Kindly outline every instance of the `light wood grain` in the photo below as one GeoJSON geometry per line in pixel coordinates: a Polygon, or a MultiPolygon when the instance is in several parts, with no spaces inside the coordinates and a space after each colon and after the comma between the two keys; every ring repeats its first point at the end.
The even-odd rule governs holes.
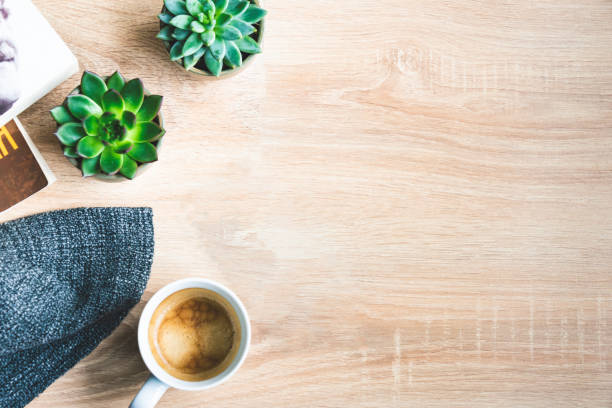
{"type": "Polygon", "coordinates": [[[166,95],[164,110],[168,132],[160,162],[136,182],[113,185],[82,179],[61,155],[47,110],[59,103],[79,79],[73,77],[21,116],[59,180],[53,187],[0,217],[4,220],[52,209],[81,206],[150,205],[155,210],[156,252],[151,279],[143,299],[116,332],[36,400],[30,407],[125,407],[148,375],[137,351],[135,329],[142,306],[160,286],[186,276],[206,276],[233,288],[249,309],[254,329],[252,352],[243,368],[230,382],[207,392],[168,391],[159,406],[235,408],[270,407],[608,407],[612,406],[612,2],[606,0],[461,0],[433,1],[391,0],[327,1],[267,0],[268,18],[265,52],[244,74],[221,82],[186,74],[168,60],[162,45],[154,39],[160,1],[112,0],[34,0],[88,69],[107,75],[118,68],[128,77],[141,76],[151,91],[166,95]]]}

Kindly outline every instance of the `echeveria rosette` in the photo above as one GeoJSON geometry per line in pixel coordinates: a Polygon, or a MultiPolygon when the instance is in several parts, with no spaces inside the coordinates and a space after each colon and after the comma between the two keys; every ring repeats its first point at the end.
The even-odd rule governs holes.
{"type": "Polygon", "coordinates": [[[243,65],[243,54],[253,54],[260,53],[261,49],[254,36],[257,30],[253,25],[260,22],[267,12],[253,3],[249,0],[165,0],[164,12],[159,15],[162,27],[157,37],[167,42],[169,46],[171,61],[177,61],[181,59],[186,70],[192,69],[202,58],[207,69],[214,76],[219,76],[224,66],[233,69],[243,65]]]}
{"type": "Polygon", "coordinates": [[[127,82],[117,71],[105,81],[96,74],[85,71],[82,77],[79,93],[68,96],[64,104],[51,110],[51,114],[59,126],[56,135],[64,147],[64,156],[79,160],[83,175],[87,177],[102,173],[113,175],[118,173],[129,179],[133,178],[139,165],[158,160],[156,143],[166,132],[154,121],[159,113],[163,98],[158,95],[145,95],[144,87],[140,79],[133,79],[127,82]]]}

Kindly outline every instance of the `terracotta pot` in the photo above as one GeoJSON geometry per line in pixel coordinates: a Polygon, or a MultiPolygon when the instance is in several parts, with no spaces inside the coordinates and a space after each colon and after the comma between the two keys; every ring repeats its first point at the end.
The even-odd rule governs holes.
{"type": "MultiPolygon", "coordinates": [[[[91,177],[101,181],[112,183],[127,181],[132,181],[118,173],[114,175],[111,175],[103,173],[99,173],[91,177]]],[[[140,164],[137,169],[134,179],[141,175],[157,162],[148,163],[140,164]]],[[[159,115],[153,120],[163,129],[164,127],[163,117],[160,109],[159,115]]],[[[80,170],[80,159],[78,159],[67,157],[70,163],[78,169],[80,170]]],[[[165,133],[160,139],[155,142],[151,142],[157,147],[158,155],[162,144],[162,141],[165,136],[165,133]]],[[[75,88],[70,92],[69,96],[80,93],[80,86],[75,88]]],[[[145,95],[150,95],[152,94],[145,89],[145,95]]],[[[64,145],[60,144],[63,150],[64,145]]],[[[103,79],[107,80],[108,76],[103,79]]]]}
{"type": "MultiPolygon", "coordinates": [[[[200,75],[219,79],[223,79],[231,77],[241,72],[253,63],[253,61],[258,54],[247,54],[243,53],[243,62],[241,66],[236,68],[228,68],[224,66],[218,78],[204,69],[200,69],[195,66],[187,71],[200,75]]],[[[257,28],[257,36],[256,40],[263,51],[263,42],[265,22],[265,18],[255,25],[257,28]]],[[[262,1],[258,0],[249,0],[254,4],[262,8],[262,1]]],[[[170,42],[164,41],[165,48],[169,56],[170,46],[170,42]]],[[[179,65],[185,70],[182,58],[174,62],[179,65]]],[[[166,7],[162,6],[162,13],[166,12],[166,7]]],[[[164,24],[160,22],[160,29],[164,24]]],[[[201,65],[199,63],[195,65],[201,65]]]]}

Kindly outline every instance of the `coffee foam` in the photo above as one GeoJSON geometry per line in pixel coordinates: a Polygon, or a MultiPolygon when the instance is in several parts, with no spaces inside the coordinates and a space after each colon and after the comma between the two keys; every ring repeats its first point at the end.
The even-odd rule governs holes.
{"type": "Polygon", "coordinates": [[[162,368],[175,377],[188,381],[199,381],[214,377],[220,373],[229,365],[236,355],[240,338],[238,317],[227,301],[214,292],[198,288],[193,288],[176,292],[163,301],[155,311],[149,328],[149,342],[155,358],[162,368]]]}

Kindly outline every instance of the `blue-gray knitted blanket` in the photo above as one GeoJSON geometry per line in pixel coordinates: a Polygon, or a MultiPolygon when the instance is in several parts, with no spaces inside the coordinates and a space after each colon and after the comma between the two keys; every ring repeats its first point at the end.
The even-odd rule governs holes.
{"type": "Polygon", "coordinates": [[[153,259],[154,241],[151,208],[84,208],[40,214],[0,225],[0,407],[23,407],[92,350],[116,328],[132,307],[138,303],[147,283],[153,259]]]}

